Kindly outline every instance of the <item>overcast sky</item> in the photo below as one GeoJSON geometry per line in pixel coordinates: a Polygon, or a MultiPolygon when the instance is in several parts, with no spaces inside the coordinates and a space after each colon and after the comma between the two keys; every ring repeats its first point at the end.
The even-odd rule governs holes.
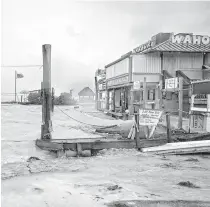
{"type": "MultiPolygon", "coordinates": [[[[148,40],[154,35],[160,32],[192,32],[196,34],[210,35],[210,2],[102,2],[78,2],[74,3],[68,0],[2,0],[2,65],[33,65],[42,64],[42,44],[52,44],[52,84],[58,94],[63,91],[68,92],[71,87],[77,92],[87,85],[94,89],[94,73],[97,68],[102,68],[107,64],[115,60],[132,49],[148,40]]],[[[17,87],[18,91],[24,90],[31,90],[40,88],[40,83],[42,79],[42,70],[37,68],[2,68],[1,79],[2,92],[14,92],[14,69],[26,76],[22,79],[18,79],[17,87]]]]}

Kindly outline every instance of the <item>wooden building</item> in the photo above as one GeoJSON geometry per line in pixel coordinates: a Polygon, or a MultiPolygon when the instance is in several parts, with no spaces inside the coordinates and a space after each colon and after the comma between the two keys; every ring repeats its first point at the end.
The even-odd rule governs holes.
{"type": "MultiPolygon", "coordinates": [[[[193,80],[198,80],[210,78],[209,68],[210,64],[210,37],[183,33],[178,34],[170,33],[159,33],[151,38],[148,42],[139,46],[132,51],[122,56],[117,60],[105,66],[106,72],[107,94],[107,109],[114,112],[126,113],[124,112],[131,107],[134,102],[138,102],[140,98],[139,92],[133,93],[133,97],[131,92],[135,87],[140,88],[145,78],[146,78],[147,85],[146,98],[151,101],[151,105],[148,105],[147,108],[153,108],[155,98],[155,88],[161,84],[161,88],[164,88],[165,79],[175,77],[183,77],[184,81],[184,88],[189,87],[189,83],[193,80]]],[[[163,101],[165,109],[177,111],[178,109],[178,97],[177,93],[170,92],[172,93],[163,94],[163,101]]],[[[190,107],[188,89],[184,93],[184,110],[188,112],[190,107]]]]}
{"type": "Polygon", "coordinates": [[[83,89],[78,93],[80,103],[81,102],[94,102],[95,93],[88,87],[86,87],[83,89]]]}

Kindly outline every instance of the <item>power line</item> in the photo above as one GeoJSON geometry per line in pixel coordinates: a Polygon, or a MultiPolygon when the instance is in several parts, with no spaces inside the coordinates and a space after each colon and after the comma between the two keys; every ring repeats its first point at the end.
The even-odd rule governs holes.
{"type": "MultiPolygon", "coordinates": [[[[104,128],[104,126],[101,126],[92,124],[88,124],[78,120],[72,117],[66,113],[56,105],[55,105],[61,112],[71,119],[82,124],[91,126],[96,127],[104,128]]],[[[118,125],[110,125],[112,126],[107,126],[110,127],[114,127],[118,125]]]]}
{"type": "Polygon", "coordinates": [[[0,66],[3,67],[41,67],[38,69],[41,69],[43,65],[11,65],[13,66],[8,65],[6,66],[0,66]]]}

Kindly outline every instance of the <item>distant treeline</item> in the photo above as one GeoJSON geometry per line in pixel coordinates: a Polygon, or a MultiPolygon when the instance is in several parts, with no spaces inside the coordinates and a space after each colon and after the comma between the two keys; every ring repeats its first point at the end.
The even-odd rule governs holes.
{"type": "MultiPolygon", "coordinates": [[[[54,99],[54,101],[53,99],[55,105],[74,105],[78,102],[77,101],[73,99],[69,93],[61,93],[60,96],[56,97],[55,95],[54,99]]],[[[30,93],[28,96],[28,103],[31,104],[41,104],[41,93],[39,92],[37,93],[30,93]]]]}
{"type": "MultiPolygon", "coordinates": [[[[54,105],[73,105],[77,104],[77,101],[74,99],[72,97],[70,93],[61,93],[60,96],[56,97],[54,97],[54,105]]],[[[26,102],[22,102],[21,104],[27,105],[31,104],[36,105],[41,105],[41,93],[39,92],[35,93],[29,93],[28,97],[28,101],[26,102]]],[[[14,104],[17,102],[13,101],[7,101],[3,102],[2,100],[1,104],[14,104]]]]}

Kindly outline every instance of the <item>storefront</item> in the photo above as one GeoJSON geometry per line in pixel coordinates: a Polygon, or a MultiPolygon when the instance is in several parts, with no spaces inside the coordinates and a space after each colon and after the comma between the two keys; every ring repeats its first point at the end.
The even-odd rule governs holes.
{"type": "Polygon", "coordinates": [[[149,108],[158,108],[163,106],[167,110],[178,111],[178,92],[163,92],[165,85],[165,79],[178,77],[182,77],[184,81],[183,84],[184,91],[183,102],[183,111],[189,111],[189,95],[188,88],[191,81],[205,79],[210,77],[210,37],[190,34],[159,33],[151,38],[148,42],[139,46],[132,51],[122,56],[115,61],[105,66],[106,73],[107,95],[107,100],[106,109],[113,112],[125,113],[127,109],[131,110],[134,103],[140,104],[143,98],[145,99],[144,107],[149,108]],[[146,87],[143,94],[143,85],[146,79],[146,87]],[[157,88],[159,88],[159,92],[157,92],[157,88]],[[137,88],[135,84],[139,85],[137,88]]]}
{"type": "Polygon", "coordinates": [[[128,110],[131,101],[131,97],[130,92],[132,86],[131,77],[131,62],[132,60],[130,56],[131,56],[131,52],[129,52],[117,60],[105,66],[106,72],[107,96],[108,94],[107,101],[107,110],[114,113],[122,114],[126,113],[126,110],[128,110]]]}
{"type": "MultiPolygon", "coordinates": [[[[153,37],[145,44],[141,45],[133,50],[133,73],[136,69],[135,64],[139,64],[137,70],[139,74],[144,72],[147,73],[147,82],[161,83],[161,88],[165,89],[165,80],[169,78],[182,77],[183,79],[183,86],[184,90],[183,94],[183,110],[187,112],[189,111],[190,105],[189,99],[190,97],[189,90],[190,90],[189,86],[192,81],[197,80],[208,79],[210,76],[209,70],[210,64],[210,37],[185,33],[173,34],[175,33],[159,33],[153,37]]],[[[170,92],[164,93],[164,91],[162,95],[164,108],[167,110],[178,111],[178,92],[170,92]]],[[[135,81],[135,76],[132,80],[135,81]]],[[[136,80],[140,79],[138,77],[136,80]]]]}
{"type": "Polygon", "coordinates": [[[133,83],[129,83],[128,75],[123,76],[125,77],[120,77],[107,81],[107,87],[109,100],[108,98],[108,110],[113,112],[120,113],[125,113],[125,112],[130,104],[130,98],[131,100],[130,92],[132,84],[133,83]]]}

